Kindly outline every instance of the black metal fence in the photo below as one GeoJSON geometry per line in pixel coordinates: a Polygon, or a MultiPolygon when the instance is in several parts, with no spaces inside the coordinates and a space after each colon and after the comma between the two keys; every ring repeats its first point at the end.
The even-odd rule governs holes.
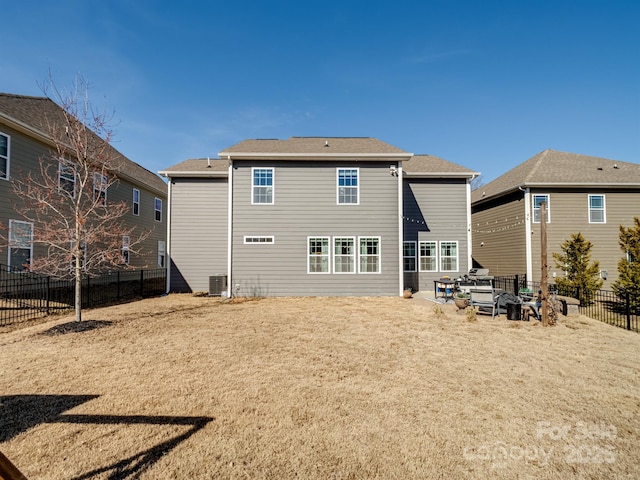
{"type": "MultiPolygon", "coordinates": [[[[75,303],[75,281],[57,279],[53,277],[15,270],[5,265],[0,265],[0,326],[7,326],[31,320],[57,312],[73,308],[75,303]]],[[[123,270],[113,271],[103,275],[82,278],[81,308],[90,308],[142,298],[163,295],[166,290],[166,269],[155,269],[151,270],[123,270]]]]}
{"type": "MultiPolygon", "coordinates": [[[[555,294],[574,298],[580,300],[579,311],[582,315],[622,328],[640,333],[639,319],[640,315],[640,297],[629,292],[621,297],[612,291],[598,290],[591,292],[584,292],[577,288],[563,289],[554,284],[549,284],[549,291],[555,294]]],[[[533,292],[537,292],[540,288],[540,282],[529,282],[526,275],[513,275],[511,276],[495,277],[493,281],[494,287],[516,295],[524,288],[528,288],[533,292]]]]}

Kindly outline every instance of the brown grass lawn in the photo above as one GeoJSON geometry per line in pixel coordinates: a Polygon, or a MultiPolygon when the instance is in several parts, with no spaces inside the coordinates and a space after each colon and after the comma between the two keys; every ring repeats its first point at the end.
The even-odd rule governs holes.
{"type": "Polygon", "coordinates": [[[71,317],[0,334],[0,449],[29,479],[312,478],[452,478],[640,478],[640,336],[584,317],[561,318],[555,328],[481,315],[472,323],[448,304],[440,314],[428,300],[393,298],[280,298],[224,302],[216,298],[172,295],[84,312],[86,331],[60,333],[71,317]]]}

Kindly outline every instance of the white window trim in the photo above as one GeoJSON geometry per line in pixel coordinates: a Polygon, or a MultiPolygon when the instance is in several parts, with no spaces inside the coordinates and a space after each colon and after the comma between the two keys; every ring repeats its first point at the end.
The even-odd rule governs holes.
{"type": "Polygon", "coordinates": [[[357,246],[358,250],[358,274],[372,274],[374,275],[381,274],[382,270],[382,251],[381,236],[362,236],[358,238],[357,246]],[[366,272],[361,270],[361,258],[364,256],[374,256],[372,255],[362,255],[360,247],[361,245],[361,241],[365,239],[377,239],[378,251],[377,255],[378,260],[377,265],[378,269],[374,272],[366,272]]]}
{"type": "Polygon", "coordinates": [[[162,213],[163,203],[161,198],[155,197],[154,200],[154,221],[158,222],[162,222],[162,213]],[[160,219],[156,218],[156,213],[160,212],[160,219]],[[158,202],[160,202],[160,208],[159,210],[157,206],[158,202]]]}
{"type": "Polygon", "coordinates": [[[588,194],[588,224],[606,224],[606,198],[604,194],[588,194]],[[602,197],[602,205],[603,203],[602,209],[593,209],[591,206],[591,197],[602,197]],[[591,220],[591,215],[592,211],[599,211],[602,210],[603,214],[603,221],[599,222],[595,222],[591,220]]]}
{"type": "Polygon", "coordinates": [[[243,244],[260,245],[269,245],[275,243],[275,237],[273,236],[249,235],[243,237],[243,244]]]}
{"type": "MultiPolygon", "coordinates": [[[[418,242],[417,257],[418,262],[417,267],[419,272],[438,272],[439,264],[439,247],[437,241],[429,240],[423,240],[418,242]],[[421,258],[423,258],[421,254],[421,250],[420,245],[426,243],[433,244],[435,251],[435,269],[431,270],[423,270],[422,265],[421,258]]],[[[432,257],[423,257],[426,258],[434,258],[432,257]]]]}
{"type": "MultiPolygon", "coordinates": [[[[541,211],[540,207],[536,207],[535,201],[536,197],[546,197],[547,213],[547,223],[551,223],[550,202],[550,194],[532,194],[532,223],[541,223],[539,218],[536,222],[535,217],[536,217],[535,213],[541,211]]],[[[540,217],[540,212],[538,216],[540,217]]]]}
{"type": "MultiPolygon", "coordinates": [[[[135,217],[140,215],[140,213],[141,193],[139,189],[133,187],[132,192],[132,213],[135,217]],[[138,207],[137,212],[136,214],[135,208],[136,204],[138,207]],[[136,202],[136,191],[137,193],[138,200],[136,202]]],[[[155,209],[155,204],[154,207],[155,209]]]]}
{"type": "Polygon", "coordinates": [[[331,241],[331,237],[327,236],[308,236],[306,243],[307,271],[308,274],[316,275],[320,275],[331,274],[331,258],[332,254],[331,241]],[[310,269],[310,264],[311,254],[309,253],[310,239],[326,239],[328,244],[327,263],[328,268],[326,272],[312,272],[310,269]]]}
{"type": "Polygon", "coordinates": [[[1,176],[0,179],[9,181],[10,177],[10,171],[11,141],[11,137],[8,135],[0,131],[0,135],[6,138],[7,140],[7,153],[6,158],[4,155],[0,156],[6,160],[6,172],[4,172],[4,176],[1,176]]]}
{"type": "Polygon", "coordinates": [[[275,167],[251,167],[251,189],[250,193],[251,197],[251,205],[273,205],[275,202],[275,167]],[[271,170],[271,202],[255,202],[254,199],[255,197],[254,192],[255,188],[264,186],[254,184],[254,174],[255,170],[271,170]]]}
{"type": "Polygon", "coordinates": [[[418,257],[417,242],[415,241],[403,241],[403,254],[402,258],[403,264],[403,272],[416,272],[418,268],[418,257]],[[405,264],[404,260],[409,258],[413,258],[415,268],[412,270],[405,270],[404,268],[404,264],[405,264]],[[413,244],[414,254],[413,256],[408,256],[404,254],[404,245],[407,244],[413,244]]]}
{"type": "MultiPolygon", "coordinates": [[[[11,267],[17,267],[11,263],[11,251],[14,247],[12,245],[12,237],[13,225],[18,224],[30,225],[29,253],[29,260],[33,259],[33,244],[34,226],[33,222],[29,222],[20,220],[9,219],[9,227],[8,234],[9,244],[7,250],[7,265],[11,267]]],[[[15,247],[21,249],[24,247],[15,247]]]]}
{"type": "MultiPolygon", "coordinates": [[[[336,167],[336,205],[344,205],[348,206],[359,205],[360,197],[360,186],[361,182],[360,171],[359,167],[336,167]],[[340,175],[340,171],[344,170],[355,170],[356,172],[357,183],[356,188],[356,203],[340,203],[340,187],[339,183],[340,175]]],[[[352,186],[347,188],[353,188],[352,186]]]]}
{"type": "Polygon", "coordinates": [[[332,259],[333,257],[333,270],[334,274],[343,275],[350,275],[357,274],[357,264],[358,260],[357,249],[360,247],[355,236],[334,236],[331,241],[331,245],[333,252],[332,259]],[[341,239],[351,240],[353,243],[353,255],[336,254],[335,241],[338,240],[343,240],[341,239]],[[352,257],[353,263],[353,270],[345,272],[336,270],[336,257],[352,257]]]}
{"type": "Polygon", "coordinates": [[[459,242],[456,240],[446,240],[444,241],[440,241],[438,247],[438,254],[439,260],[438,267],[440,272],[458,272],[460,267],[460,263],[459,258],[460,254],[459,247],[459,242]],[[442,255],[442,244],[455,244],[455,248],[456,254],[455,253],[456,265],[456,269],[452,270],[444,269],[442,263],[443,259],[454,258],[453,256],[446,256],[442,255]]]}

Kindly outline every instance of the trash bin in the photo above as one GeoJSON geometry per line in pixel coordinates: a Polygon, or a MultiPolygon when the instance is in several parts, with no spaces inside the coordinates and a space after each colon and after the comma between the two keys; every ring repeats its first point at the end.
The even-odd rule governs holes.
{"type": "Polygon", "coordinates": [[[508,303],[506,304],[507,310],[507,319],[510,320],[521,320],[521,304],[517,303],[508,303]]]}

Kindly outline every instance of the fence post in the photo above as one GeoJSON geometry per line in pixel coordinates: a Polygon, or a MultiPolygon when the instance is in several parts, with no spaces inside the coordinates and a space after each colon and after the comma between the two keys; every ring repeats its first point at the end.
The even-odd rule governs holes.
{"type": "Polygon", "coordinates": [[[117,299],[119,300],[121,296],[120,281],[120,270],[117,270],[117,299]]]}
{"type": "Polygon", "coordinates": [[[519,293],[519,276],[517,273],[515,276],[513,285],[514,289],[514,294],[516,297],[519,293]]]}
{"type": "Polygon", "coordinates": [[[625,309],[627,325],[627,330],[631,330],[631,310],[630,293],[628,289],[625,294],[625,301],[626,299],[625,309]]]}
{"type": "Polygon", "coordinates": [[[143,299],[144,297],[144,269],[141,269],[140,272],[141,273],[140,278],[140,295],[143,299]]]}
{"type": "Polygon", "coordinates": [[[91,308],[91,297],[90,292],[91,294],[90,285],[90,277],[91,276],[87,275],[87,290],[86,288],[87,296],[87,304],[86,308],[91,308]]]}
{"type": "Polygon", "coordinates": [[[46,314],[49,315],[50,313],[50,276],[47,276],[46,279],[46,314]]]}

